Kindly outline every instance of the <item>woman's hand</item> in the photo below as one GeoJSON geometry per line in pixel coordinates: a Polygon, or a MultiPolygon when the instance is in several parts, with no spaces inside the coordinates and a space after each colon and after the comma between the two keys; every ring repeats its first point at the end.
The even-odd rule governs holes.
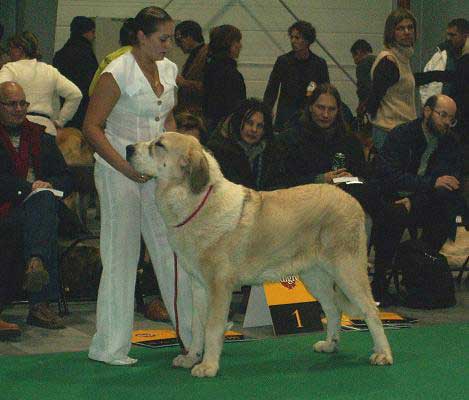
{"type": "Polygon", "coordinates": [[[131,166],[131,164],[126,161],[125,161],[122,166],[123,167],[119,169],[122,174],[133,181],[139,183],[146,183],[149,179],[150,181],[151,177],[145,174],[140,173],[131,166]]]}
{"type": "Polygon", "coordinates": [[[342,168],[337,170],[327,172],[324,174],[325,180],[325,182],[330,184],[333,183],[333,179],[343,177],[350,177],[353,175],[349,173],[346,168],[342,168]]]}

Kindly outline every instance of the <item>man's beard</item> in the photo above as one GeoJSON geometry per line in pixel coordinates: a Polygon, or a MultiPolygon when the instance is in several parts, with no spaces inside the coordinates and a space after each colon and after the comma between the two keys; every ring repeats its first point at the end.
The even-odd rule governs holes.
{"type": "Polygon", "coordinates": [[[447,133],[449,129],[446,129],[443,131],[438,130],[438,129],[435,123],[434,122],[432,115],[427,122],[427,127],[430,133],[434,136],[438,138],[440,138],[445,134],[447,133]]]}

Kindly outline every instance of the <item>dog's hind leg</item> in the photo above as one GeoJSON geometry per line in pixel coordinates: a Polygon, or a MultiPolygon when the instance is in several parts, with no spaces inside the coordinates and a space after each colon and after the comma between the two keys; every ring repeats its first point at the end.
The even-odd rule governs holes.
{"type": "Polygon", "coordinates": [[[189,347],[189,350],[187,354],[182,354],[173,359],[172,365],[175,367],[191,368],[196,364],[201,361],[203,353],[204,343],[204,328],[207,316],[207,294],[205,288],[196,279],[192,278],[192,293],[193,305],[192,326],[191,324],[192,332],[192,341],[189,347]]]}
{"type": "Polygon", "coordinates": [[[210,284],[208,291],[208,312],[207,321],[205,325],[205,349],[202,362],[194,366],[191,372],[192,375],[198,377],[214,377],[217,373],[219,369],[219,361],[224,339],[224,335],[232,294],[232,287],[223,281],[214,279],[210,284]]]}
{"type": "Polygon", "coordinates": [[[357,258],[351,257],[346,257],[337,262],[341,265],[336,265],[336,272],[335,281],[347,298],[360,312],[363,316],[372,336],[374,343],[374,352],[370,358],[371,364],[378,365],[391,365],[393,362],[392,352],[379,317],[377,308],[372,296],[365,268],[357,264],[357,258]]]}
{"type": "Polygon", "coordinates": [[[334,283],[330,275],[329,275],[319,267],[314,267],[314,271],[307,272],[301,275],[301,279],[307,288],[320,303],[327,319],[327,331],[326,340],[316,342],[313,349],[317,352],[334,352],[338,350],[340,334],[341,311],[337,306],[334,300],[335,295],[334,288],[334,283]]]}

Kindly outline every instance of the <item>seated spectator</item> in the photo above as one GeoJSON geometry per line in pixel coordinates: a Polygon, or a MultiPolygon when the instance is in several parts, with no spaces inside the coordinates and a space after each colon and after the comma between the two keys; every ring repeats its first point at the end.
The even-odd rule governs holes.
{"type": "Polygon", "coordinates": [[[191,135],[195,137],[204,145],[207,143],[208,138],[208,134],[207,129],[202,117],[196,114],[193,114],[189,112],[181,112],[174,115],[178,132],[191,135]]]}
{"type": "Polygon", "coordinates": [[[334,178],[353,175],[363,177],[365,172],[365,160],[361,145],[358,140],[347,131],[344,121],[342,108],[343,104],[336,88],[330,84],[321,84],[316,87],[311,96],[306,98],[306,105],[298,120],[291,120],[289,124],[281,134],[282,140],[289,150],[287,167],[290,171],[289,178],[289,186],[307,183],[333,183],[334,178]],[[341,153],[345,155],[345,167],[333,171],[333,161],[335,153],[341,153]]]}
{"type": "Polygon", "coordinates": [[[367,181],[369,177],[362,147],[358,139],[346,130],[342,115],[342,104],[340,96],[336,88],[330,84],[322,84],[317,87],[307,99],[307,103],[301,118],[294,124],[289,126],[280,137],[287,152],[284,161],[288,186],[311,183],[324,183],[333,184],[335,179],[354,176],[362,178],[364,184],[350,184],[340,183],[338,186],[356,198],[373,221],[373,226],[371,234],[371,241],[375,248],[375,270],[381,270],[382,274],[375,274],[374,287],[373,293],[376,300],[381,302],[383,306],[391,305],[392,300],[383,290],[385,267],[390,265],[395,250],[386,239],[386,230],[391,221],[402,221],[398,216],[404,212],[401,207],[389,205],[384,206],[380,200],[376,186],[367,181]],[[345,158],[343,167],[335,165],[335,158],[339,153],[345,158]]]}
{"type": "Polygon", "coordinates": [[[40,61],[41,56],[39,51],[37,38],[31,32],[24,32],[9,39],[10,56],[12,61],[4,65],[0,72],[0,83],[10,81],[17,82],[23,89],[30,104],[28,111],[27,120],[43,125],[46,133],[57,136],[57,128],[63,128],[68,121],[72,119],[79,106],[82,96],[79,88],[52,66],[40,61]],[[64,102],[56,119],[52,120],[54,109],[54,103],[59,96],[64,98],[64,102]]]}
{"type": "Polygon", "coordinates": [[[185,111],[200,113],[202,111],[203,95],[203,79],[208,50],[208,46],[204,43],[204,39],[201,26],[196,21],[186,20],[178,24],[175,28],[175,38],[177,46],[188,56],[182,68],[181,74],[177,76],[176,82],[178,86],[178,98],[176,112],[185,111]]]}
{"type": "Polygon", "coordinates": [[[280,152],[276,147],[273,132],[271,115],[268,109],[261,101],[252,98],[244,101],[239,105],[238,109],[224,120],[213,134],[207,145],[219,163],[224,176],[231,181],[256,190],[267,190],[278,187],[283,175],[279,162],[280,152]]]}
{"type": "Polygon", "coordinates": [[[131,43],[131,39],[133,32],[133,18],[127,18],[124,22],[120,30],[119,38],[120,48],[106,56],[99,65],[99,66],[94,75],[88,90],[89,96],[92,95],[101,74],[110,62],[126,53],[132,49],[131,43]]]}
{"type": "MultiPolygon", "coordinates": [[[[463,158],[458,144],[451,129],[456,123],[455,117],[457,109],[456,104],[450,97],[442,94],[431,96],[425,104],[422,117],[393,129],[386,139],[381,152],[377,157],[377,176],[381,193],[386,201],[405,205],[407,223],[413,226],[423,227],[421,238],[437,253],[448,238],[454,239],[456,231],[456,216],[465,214],[465,202],[461,192],[461,183],[463,164],[463,158]]],[[[391,225],[387,234],[389,240],[400,240],[402,233],[401,227],[391,225]]]]}
{"type": "Polygon", "coordinates": [[[223,25],[212,28],[210,34],[209,52],[203,78],[204,95],[203,102],[203,111],[209,130],[210,135],[219,122],[225,118],[237,108],[241,101],[246,100],[246,88],[243,76],[237,68],[237,61],[242,47],[241,42],[242,36],[240,30],[234,26],[230,25],[223,25]]]}
{"type": "MultiPolygon", "coordinates": [[[[42,126],[31,122],[26,119],[28,104],[24,92],[20,85],[14,82],[5,82],[0,84],[0,238],[1,242],[0,285],[0,310],[16,290],[15,286],[25,274],[24,287],[28,294],[30,308],[27,320],[28,324],[50,329],[64,329],[64,323],[48,306],[48,301],[55,301],[58,296],[58,260],[57,247],[58,213],[59,202],[52,192],[40,189],[53,188],[64,192],[65,197],[71,192],[72,184],[63,157],[56,145],[54,137],[45,133],[42,126]],[[21,254],[24,260],[18,260],[21,254]]],[[[0,336],[18,335],[20,331],[18,326],[0,320],[0,336]]]]}

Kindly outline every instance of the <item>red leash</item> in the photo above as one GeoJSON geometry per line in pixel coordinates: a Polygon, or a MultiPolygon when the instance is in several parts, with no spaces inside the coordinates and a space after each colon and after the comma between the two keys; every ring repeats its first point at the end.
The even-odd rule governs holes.
{"type": "MultiPolygon", "coordinates": [[[[180,337],[179,328],[179,323],[177,302],[178,292],[178,268],[177,253],[173,252],[174,265],[175,277],[175,281],[174,288],[175,286],[174,297],[175,328],[177,340],[182,350],[183,355],[188,353],[180,337]]],[[[174,226],[175,228],[181,227],[187,223],[197,215],[197,214],[204,205],[213,189],[213,185],[210,185],[204,197],[201,202],[195,210],[182,222],[174,226]]]]}

